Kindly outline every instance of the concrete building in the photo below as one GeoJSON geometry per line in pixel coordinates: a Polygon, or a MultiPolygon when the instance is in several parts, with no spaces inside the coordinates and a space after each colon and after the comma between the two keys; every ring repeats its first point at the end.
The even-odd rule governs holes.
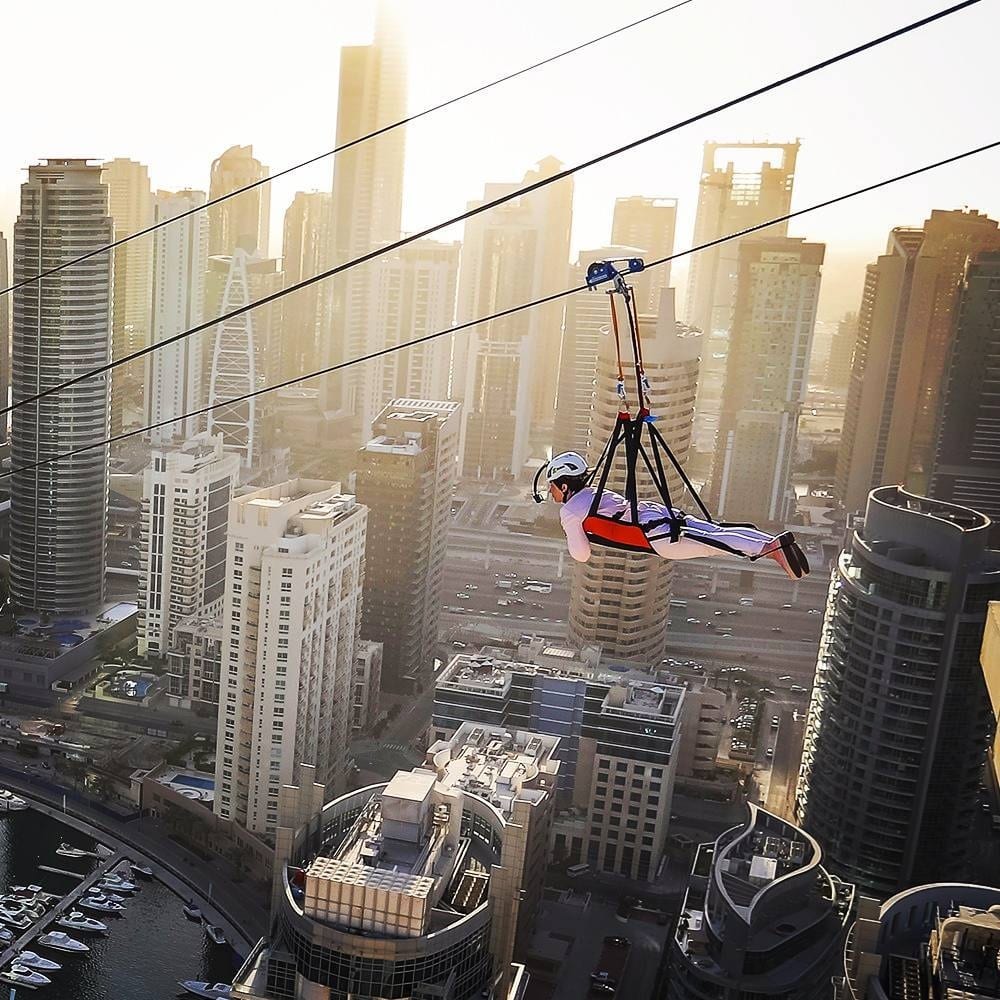
{"type": "MultiPolygon", "coordinates": [[[[206,213],[199,211],[182,219],[176,217],[205,204],[205,193],[200,191],[184,190],[177,192],[157,191],[153,208],[155,222],[174,221],[153,233],[153,265],[151,319],[151,342],[157,344],[200,324],[205,317],[204,285],[207,266],[208,222],[206,213]]],[[[149,431],[153,447],[166,444],[176,437],[191,438],[205,425],[205,417],[171,420],[205,405],[205,331],[159,349],[146,357],[146,423],[151,424],[172,421],[149,431]]]]}
{"type": "MultiPolygon", "coordinates": [[[[10,295],[4,295],[0,307],[0,398],[6,401],[9,397],[10,380],[10,295]]],[[[10,284],[9,259],[7,241],[4,234],[0,231],[0,287],[7,288],[10,284]]],[[[6,442],[8,438],[9,415],[5,413],[0,418],[0,442],[6,442]]]]}
{"type": "Polygon", "coordinates": [[[929,492],[935,498],[967,506],[989,517],[992,522],[990,540],[994,548],[1000,548],[1000,366],[996,363],[1000,355],[1000,252],[982,252],[969,262],[960,294],[953,344],[946,370],[929,492]]]}
{"type": "Polygon", "coordinates": [[[994,738],[987,762],[987,781],[995,798],[1000,792],[1000,603],[994,602],[988,605],[986,625],[980,655],[980,662],[984,677],[992,711],[994,726],[994,738]]]}
{"type": "Polygon", "coordinates": [[[890,234],[886,252],[867,268],[836,478],[837,497],[849,512],[861,509],[870,490],[884,483],[900,483],[918,491],[925,491],[933,459],[942,380],[953,337],[957,302],[968,258],[984,250],[1000,249],[998,223],[975,211],[934,211],[922,228],[896,228],[890,234]]]}
{"type": "Polygon", "coordinates": [[[352,737],[361,736],[375,721],[379,712],[383,650],[382,643],[363,639],[358,642],[355,654],[352,682],[351,729],[352,737]]]}
{"type": "MultiPolygon", "coordinates": [[[[226,449],[239,456],[245,474],[263,469],[276,442],[273,398],[267,394],[252,399],[241,399],[248,393],[280,380],[282,303],[278,300],[218,324],[211,338],[208,404],[215,407],[208,415],[209,433],[222,435],[226,449]]],[[[279,290],[284,282],[277,261],[237,249],[232,256],[210,256],[206,282],[206,311],[208,316],[220,316],[279,290]]]]}
{"type": "Polygon", "coordinates": [[[853,920],[855,889],[824,870],[820,844],[801,829],[753,805],[748,805],[748,821],[723,833],[714,843],[702,844],[696,855],[671,945],[665,1000],[760,1000],[772,997],[784,1000],[829,1000],[834,994],[834,982],[843,976],[845,940],[853,920]]]}
{"type": "Polygon", "coordinates": [[[896,486],[874,490],[834,568],[809,711],[796,802],[796,820],[823,844],[830,869],[880,899],[899,889],[964,873],[977,807],[977,791],[989,729],[989,703],[978,659],[984,629],[986,600],[1000,598],[1000,553],[987,547],[989,519],[969,509],[913,495],[896,486]]]}
{"type": "MultiPolygon", "coordinates": [[[[531,437],[548,438],[553,421],[562,323],[562,303],[555,302],[473,327],[455,341],[453,395],[463,403],[461,458],[463,476],[490,479],[520,474],[530,453],[531,437]]],[[[465,221],[456,321],[466,322],[565,288],[572,212],[572,182],[566,180],[465,221]]],[[[524,176],[525,185],[561,171],[561,162],[548,156],[524,176]]],[[[470,203],[470,208],[512,192],[521,184],[486,184],[483,200],[470,203]]]]}
{"type": "MultiPolygon", "coordinates": [[[[332,185],[332,226],[326,260],[341,263],[400,238],[406,129],[401,127],[340,152],[334,162],[332,185]]],[[[405,118],[407,108],[407,70],[406,51],[395,5],[387,0],[378,0],[372,44],[341,48],[335,143],[339,146],[405,118]]],[[[324,288],[324,367],[361,355],[368,336],[372,301],[371,266],[351,270],[324,288]]],[[[360,374],[357,367],[325,377],[321,387],[322,407],[326,412],[353,411],[360,374]]]]}
{"type": "Polygon", "coordinates": [[[350,721],[351,682],[360,623],[367,511],[335,484],[306,480],[294,480],[235,498],[230,505],[227,580],[222,617],[225,641],[218,724],[215,812],[259,834],[272,835],[278,823],[278,788],[292,779],[294,762],[309,760],[331,790],[342,787],[350,721]]]}
{"type": "Polygon", "coordinates": [[[740,244],[736,290],[708,505],[721,520],[782,525],[790,520],[796,508],[790,477],[796,450],[799,414],[805,397],[825,246],[794,238],[745,239],[740,244]]]}
{"type": "MultiPolygon", "coordinates": [[[[648,262],[670,256],[673,252],[677,210],[677,199],[632,196],[616,199],[612,224],[611,244],[636,248],[639,256],[648,262]]],[[[671,287],[671,263],[666,263],[644,273],[637,274],[632,277],[638,311],[655,313],[659,306],[659,290],[671,287]]]]}
{"type": "Polygon", "coordinates": [[[459,404],[448,401],[392,399],[373,422],[374,436],[360,451],[356,485],[358,500],[369,508],[369,540],[367,548],[362,636],[382,644],[382,689],[397,693],[423,689],[433,684],[433,661],[438,638],[438,622],[442,600],[442,580],[458,446],[459,404]]]}
{"type": "MultiPolygon", "coordinates": [[[[12,413],[11,460],[13,468],[32,466],[42,459],[87,446],[87,450],[71,457],[11,476],[11,596],[20,608],[59,613],[95,609],[102,603],[108,487],[108,448],[92,446],[108,436],[109,396],[108,379],[89,379],[34,403],[21,406],[12,413]]],[[[42,282],[30,282],[13,293],[12,396],[15,405],[42,389],[57,385],[85,370],[107,364],[111,358],[112,260],[109,254],[99,254],[42,282]]],[[[21,186],[20,214],[15,225],[14,282],[36,275],[51,262],[103,247],[113,239],[114,227],[108,211],[107,188],[101,181],[102,167],[84,159],[60,158],[29,167],[27,182],[21,186]]]]}
{"type": "MultiPolygon", "coordinates": [[[[453,324],[460,244],[420,240],[372,262],[370,321],[369,336],[359,354],[370,354],[447,329],[453,324]]],[[[396,398],[436,400],[449,398],[452,337],[440,338],[358,365],[357,406],[362,434],[367,436],[376,416],[389,401],[396,398]]]]}
{"type": "MultiPolygon", "coordinates": [[[[572,670],[460,653],[437,677],[432,722],[432,738],[447,738],[467,721],[560,736],[560,813],[554,829],[554,851],[569,863],[589,863],[593,869],[645,881],[653,878],[662,857],[670,818],[685,689],[657,682],[647,674],[572,670]]],[[[569,664],[573,659],[572,650],[553,650],[553,659],[569,664]]]]}
{"type": "Polygon", "coordinates": [[[716,763],[726,718],[727,696],[725,692],[709,686],[704,682],[692,681],[687,688],[684,700],[684,717],[678,749],[677,779],[712,780],[716,773],[716,763]]]}
{"type": "Polygon", "coordinates": [[[1000,995],[1000,970],[995,959],[1000,945],[1000,889],[964,883],[937,883],[906,890],[881,903],[870,898],[861,897],[851,942],[846,954],[846,979],[837,1000],[989,1000],[1000,995]]]}
{"type": "Polygon", "coordinates": [[[213,712],[218,709],[220,684],[225,636],[220,617],[194,615],[179,622],[171,631],[170,646],[167,652],[168,679],[167,698],[171,706],[213,712]]]}
{"type": "MultiPolygon", "coordinates": [[[[118,360],[145,347],[149,344],[152,261],[152,235],[134,239],[113,251],[114,261],[112,328],[113,357],[118,360]]],[[[153,220],[153,203],[147,165],[126,158],[117,158],[103,164],[102,181],[108,188],[109,210],[114,222],[115,240],[122,239],[149,227],[153,220]]],[[[125,422],[137,422],[143,411],[144,363],[141,359],[116,368],[111,377],[111,406],[110,431],[113,435],[121,432],[125,422]]]]}
{"type": "Polygon", "coordinates": [[[143,474],[138,601],[137,643],[139,655],[164,659],[172,643],[172,631],[180,621],[193,615],[213,617],[221,612],[226,579],[227,528],[229,505],[239,474],[239,458],[223,451],[222,438],[204,433],[188,441],[176,440],[173,445],[153,449],[149,465],[143,474]]]}
{"type": "Polygon", "coordinates": [[[831,337],[830,348],[824,371],[824,382],[827,388],[845,392],[850,382],[853,355],[858,336],[858,313],[848,311],[837,324],[837,328],[831,337]]]}
{"type": "MultiPolygon", "coordinates": [[[[209,255],[231,255],[239,248],[252,255],[256,250],[263,257],[267,257],[270,220],[270,185],[264,184],[242,194],[236,195],[208,209],[209,255]]],[[[253,146],[232,146],[212,163],[210,177],[209,200],[213,201],[269,176],[268,168],[253,156],[253,146]]]]}
{"type": "MultiPolygon", "coordinates": [[[[570,596],[569,639],[578,646],[597,645],[609,656],[657,663],[664,657],[667,645],[668,607],[673,564],[658,557],[595,546],[589,561],[574,566],[570,596]]],[[[683,466],[690,450],[702,336],[675,320],[672,289],[661,289],[658,315],[640,315],[645,369],[651,384],[652,411],[658,418],[657,427],[683,466]]],[[[587,451],[590,462],[597,461],[618,419],[617,372],[612,337],[601,338],[601,354],[598,361],[597,386],[587,451]]],[[[670,467],[667,477],[675,507],[690,504],[678,474],[670,467]]],[[[607,487],[622,492],[625,481],[624,449],[621,449],[607,487]]],[[[644,496],[653,488],[647,476],[639,472],[639,493],[644,496]]]]}
{"type": "Polygon", "coordinates": [[[234,995],[259,1000],[344,995],[363,1000],[380,998],[466,1000],[486,995],[515,1000],[525,985],[510,962],[517,942],[529,940],[543,885],[558,764],[553,756],[558,738],[467,724],[448,741],[433,744],[422,767],[397,774],[387,784],[369,786],[323,805],[323,786],[300,784],[282,789],[282,824],[277,837],[272,937],[252,953],[234,981],[234,995]]]}
{"type": "MultiPolygon", "coordinates": [[[[282,254],[282,266],[286,288],[317,274],[329,267],[327,253],[330,247],[333,201],[330,192],[297,192],[284,216],[282,254]]],[[[326,348],[323,343],[323,317],[324,283],[320,282],[295,292],[284,299],[281,350],[282,379],[288,379],[324,367],[326,348]]]]}

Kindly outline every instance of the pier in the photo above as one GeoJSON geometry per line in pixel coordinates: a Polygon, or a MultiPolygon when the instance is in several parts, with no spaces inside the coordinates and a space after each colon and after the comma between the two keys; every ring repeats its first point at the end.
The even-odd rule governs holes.
{"type": "MultiPolygon", "coordinates": [[[[76,907],[82,897],[110,871],[125,859],[125,855],[119,851],[103,861],[90,873],[86,875],[45,866],[46,870],[54,872],[63,876],[81,879],[80,884],[73,889],[62,899],[54,905],[0,953],[0,968],[6,968],[16,955],[29,946],[36,937],[46,932],[47,928],[62,915],[69,912],[76,907]]],[[[105,916],[109,921],[116,919],[113,915],[95,914],[88,911],[88,915],[104,921],[105,916]]]]}

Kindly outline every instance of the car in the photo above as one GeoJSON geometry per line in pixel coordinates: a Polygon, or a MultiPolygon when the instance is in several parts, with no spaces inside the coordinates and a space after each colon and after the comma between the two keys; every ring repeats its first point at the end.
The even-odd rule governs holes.
{"type": "Polygon", "coordinates": [[[790,610],[794,607],[790,604],[783,604],[782,607],[783,610],[790,610]]]}
{"type": "Polygon", "coordinates": [[[457,599],[467,600],[471,598],[471,595],[467,592],[463,591],[456,594],[457,599]]]}
{"type": "Polygon", "coordinates": [[[701,624],[700,620],[696,618],[691,617],[686,619],[687,623],[692,624],[701,624]]]}
{"type": "Polygon", "coordinates": [[[704,670],[704,667],[700,664],[696,664],[689,668],[695,671],[700,671],[704,670]]]}
{"type": "Polygon", "coordinates": [[[604,943],[615,947],[625,947],[629,945],[630,941],[627,937],[619,936],[606,936],[604,939],[604,943]]]}
{"type": "Polygon", "coordinates": [[[606,982],[592,981],[590,989],[592,993],[609,994],[614,994],[616,991],[616,987],[606,982]]]}
{"type": "Polygon", "coordinates": [[[613,986],[617,985],[617,981],[611,974],[606,971],[591,972],[591,982],[598,982],[607,983],[613,986]]]}
{"type": "Polygon", "coordinates": [[[774,750],[772,747],[768,747],[765,752],[765,756],[769,759],[774,757],[774,750]]]}
{"type": "Polygon", "coordinates": [[[707,600],[709,595],[705,594],[699,594],[697,597],[698,600],[707,600]]]}
{"type": "Polygon", "coordinates": [[[712,613],[716,616],[720,616],[724,614],[724,610],[716,610],[712,613]]]}
{"type": "Polygon", "coordinates": [[[763,695],[769,695],[773,696],[776,692],[772,689],[768,687],[762,687],[759,692],[763,695]]]}
{"type": "Polygon", "coordinates": [[[983,812],[989,814],[992,810],[990,803],[988,801],[981,803],[980,807],[983,812]]]}
{"type": "Polygon", "coordinates": [[[712,621],[706,621],[704,624],[705,628],[710,629],[714,629],[716,626],[714,622],[712,621]]]}
{"type": "Polygon", "coordinates": [[[807,693],[807,688],[797,685],[791,685],[789,689],[791,693],[807,693]]]}
{"type": "Polygon", "coordinates": [[[792,679],[792,675],[782,675],[777,678],[778,681],[788,681],[792,679]]]}
{"type": "Polygon", "coordinates": [[[731,609],[727,611],[727,614],[731,616],[740,614],[738,609],[731,609]]]}
{"type": "Polygon", "coordinates": [[[468,583],[466,586],[466,590],[470,591],[474,591],[479,589],[477,584],[468,583]]]}
{"type": "Polygon", "coordinates": [[[772,728],[776,728],[780,725],[780,720],[778,715],[774,715],[771,720],[771,724],[772,728]]]}
{"type": "Polygon", "coordinates": [[[463,649],[467,648],[467,644],[460,641],[456,640],[452,642],[452,647],[458,649],[463,649]]]}
{"type": "Polygon", "coordinates": [[[777,626],[771,627],[771,631],[775,633],[780,633],[783,631],[781,627],[777,626]]]}
{"type": "Polygon", "coordinates": [[[809,609],[807,612],[808,615],[818,615],[822,613],[823,612],[819,609],[809,609]]]}

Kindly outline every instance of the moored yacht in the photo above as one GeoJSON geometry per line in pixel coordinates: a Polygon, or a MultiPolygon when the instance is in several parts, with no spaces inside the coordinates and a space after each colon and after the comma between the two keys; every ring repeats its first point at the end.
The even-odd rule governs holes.
{"type": "Polygon", "coordinates": [[[0,812],[11,811],[17,811],[27,809],[28,805],[27,801],[11,792],[7,789],[0,788],[0,812]]]}
{"type": "Polygon", "coordinates": [[[71,937],[62,931],[52,931],[38,938],[38,943],[43,946],[66,953],[85,953],[91,951],[89,946],[71,937]]]}
{"type": "Polygon", "coordinates": [[[56,920],[57,925],[72,930],[93,933],[102,933],[107,931],[107,925],[93,918],[87,916],[80,911],[74,910],[68,914],[64,914],[56,920]]]}
{"type": "Polygon", "coordinates": [[[84,909],[111,915],[120,915],[124,913],[125,907],[120,903],[112,900],[102,894],[85,896],[78,901],[78,905],[84,909]]]}
{"type": "Polygon", "coordinates": [[[14,964],[11,968],[0,973],[0,979],[12,985],[33,989],[51,984],[51,979],[41,973],[20,965],[14,964]]]}
{"type": "Polygon", "coordinates": [[[45,958],[32,951],[27,950],[21,952],[14,957],[14,963],[25,967],[42,971],[58,971],[62,967],[59,963],[45,958]]]}
{"type": "Polygon", "coordinates": [[[232,996],[232,984],[218,983],[213,984],[206,982],[190,981],[179,981],[179,985],[189,994],[209,1000],[226,1000],[232,996]]]}

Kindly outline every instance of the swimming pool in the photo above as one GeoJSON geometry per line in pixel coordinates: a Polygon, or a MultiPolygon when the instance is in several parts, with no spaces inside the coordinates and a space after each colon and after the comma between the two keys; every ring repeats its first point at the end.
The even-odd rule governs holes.
{"type": "Polygon", "coordinates": [[[214,790],[214,779],[207,777],[202,778],[197,776],[182,774],[177,774],[166,779],[170,784],[186,786],[209,790],[214,790]]]}

